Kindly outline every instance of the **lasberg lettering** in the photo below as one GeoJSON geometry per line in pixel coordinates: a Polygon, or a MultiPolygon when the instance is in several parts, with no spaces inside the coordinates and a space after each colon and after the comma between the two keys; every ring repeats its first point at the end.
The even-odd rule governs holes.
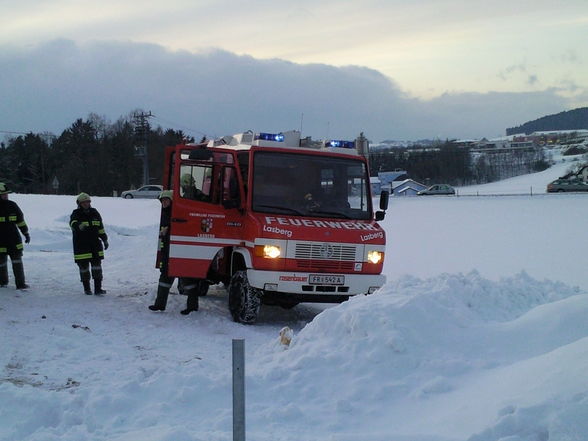
{"type": "Polygon", "coordinates": [[[374,233],[371,233],[366,235],[362,235],[361,238],[362,241],[368,241],[374,239],[381,238],[385,237],[383,236],[383,232],[378,232],[374,233]]]}
{"type": "MultiPolygon", "coordinates": [[[[282,226],[300,226],[339,229],[360,230],[378,231],[375,225],[367,223],[352,222],[348,221],[343,222],[333,221],[324,221],[305,219],[293,219],[280,217],[266,216],[265,221],[267,225],[278,224],[282,226]]],[[[377,237],[383,237],[383,233],[380,231],[380,236],[377,237]]]]}
{"type": "Polygon", "coordinates": [[[279,228],[280,227],[274,227],[266,225],[263,226],[263,231],[265,232],[269,232],[277,234],[284,235],[289,238],[292,237],[292,231],[279,228]]]}

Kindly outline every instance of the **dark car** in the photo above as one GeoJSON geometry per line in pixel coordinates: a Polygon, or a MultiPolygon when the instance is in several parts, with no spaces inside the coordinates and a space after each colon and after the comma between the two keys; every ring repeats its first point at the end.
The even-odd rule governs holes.
{"type": "Polygon", "coordinates": [[[454,195],[455,193],[454,188],[447,184],[435,184],[424,190],[417,192],[417,195],[454,195]]]}
{"type": "Polygon", "coordinates": [[[571,192],[588,191],[588,183],[584,182],[580,179],[561,179],[561,178],[552,182],[547,185],[547,192],[571,192]]]}

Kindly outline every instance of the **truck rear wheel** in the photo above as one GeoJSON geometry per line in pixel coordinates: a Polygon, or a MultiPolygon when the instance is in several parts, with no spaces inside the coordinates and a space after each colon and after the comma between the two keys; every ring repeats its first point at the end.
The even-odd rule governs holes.
{"type": "Polygon", "coordinates": [[[232,277],[229,286],[229,309],[234,321],[245,324],[252,324],[256,322],[261,304],[261,299],[262,291],[252,287],[249,284],[246,271],[237,271],[232,277]]]}

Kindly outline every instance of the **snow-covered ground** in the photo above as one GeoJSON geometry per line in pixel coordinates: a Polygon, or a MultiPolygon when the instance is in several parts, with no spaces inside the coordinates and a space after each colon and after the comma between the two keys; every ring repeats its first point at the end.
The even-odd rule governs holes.
{"type": "MultiPolygon", "coordinates": [[[[154,267],[159,202],[94,197],[93,204],[104,217],[111,244],[104,262],[106,296],[84,296],[72,256],[68,218],[75,205],[74,196],[10,195],[22,207],[31,230],[32,242],[26,246],[24,260],[30,291],[22,292],[10,288],[0,289],[0,441],[216,441],[232,439],[231,339],[246,339],[247,439],[259,441],[502,441],[587,440],[588,434],[588,273],[586,269],[588,194],[532,196],[393,198],[384,223],[388,241],[385,269],[389,282],[375,295],[355,298],[340,305],[301,305],[291,310],[264,306],[258,324],[248,327],[231,322],[223,289],[215,288],[201,302],[201,310],[188,316],[179,315],[186,297],[172,294],[166,313],[151,313],[147,308],[155,296],[158,272],[154,267]],[[288,350],[279,344],[278,333],[286,325],[294,330],[294,339],[288,350]]],[[[545,172],[485,186],[485,190],[501,193],[511,184],[542,187],[561,174],[562,163],[545,172]]]]}

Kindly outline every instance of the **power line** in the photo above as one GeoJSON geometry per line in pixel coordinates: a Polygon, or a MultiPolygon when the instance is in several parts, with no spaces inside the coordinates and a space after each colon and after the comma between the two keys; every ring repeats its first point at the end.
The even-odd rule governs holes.
{"type": "Polygon", "coordinates": [[[25,135],[34,133],[32,131],[28,132],[9,131],[2,130],[0,130],[0,133],[10,134],[14,134],[25,135]]]}
{"type": "Polygon", "coordinates": [[[155,119],[167,124],[169,124],[179,129],[195,133],[201,135],[205,137],[209,136],[205,133],[201,131],[183,126],[182,125],[172,121],[167,120],[157,116],[153,115],[155,119]]]}

